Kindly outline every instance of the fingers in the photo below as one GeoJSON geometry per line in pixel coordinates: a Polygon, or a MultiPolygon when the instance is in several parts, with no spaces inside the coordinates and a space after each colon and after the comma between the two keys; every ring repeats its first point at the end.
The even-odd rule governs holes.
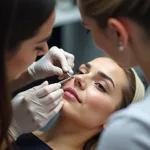
{"type": "Polygon", "coordinates": [[[66,57],[68,65],[71,67],[71,70],[74,66],[74,62],[75,58],[74,55],[71,54],[67,52],[62,49],[61,48],[62,54],[63,52],[66,57]]]}
{"type": "Polygon", "coordinates": [[[39,87],[40,88],[44,87],[48,85],[48,81],[44,81],[39,87]]]}
{"type": "Polygon", "coordinates": [[[51,93],[45,97],[44,97],[38,101],[45,106],[48,106],[49,104],[49,108],[54,106],[53,105],[57,106],[56,105],[55,103],[58,103],[56,101],[60,99],[62,99],[63,90],[61,89],[58,90],[51,93]]]}
{"type": "Polygon", "coordinates": [[[58,47],[55,46],[50,49],[50,50],[53,62],[55,60],[59,60],[59,64],[60,63],[63,70],[63,71],[68,72],[68,68],[69,70],[68,65],[66,58],[62,52],[58,47]]]}
{"type": "MultiPolygon", "coordinates": [[[[35,91],[48,85],[49,84],[48,81],[44,81],[41,85],[36,86],[30,89],[29,88],[30,92],[31,90],[34,91],[35,91]]],[[[25,90],[25,92],[26,92],[26,91],[25,90]]],[[[27,90],[27,91],[28,91],[28,90],[27,90]]]]}
{"type": "MultiPolygon", "coordinates": [[[[73,70],[72,69],[74,66],[74,56],[71,54],[67,52],[66,52],[62,49],[60,49],[56,47],[52,47],[50,51],[51,51],[52,57],[52,59],[56,59],[59,60],[60,63],[63,71],[65,72],[69,72],[69,73],[73,74],[73,70]]],[[[61,73],[60,75],[62,75],[61,73]]]]}
{"type": "Polygon", "coordinates": [[[60,62],[62,69],[64,72],[68,72],[70,70],[70,66],[68,64],[67,60],[65,56],[62,52],[59,52],[59,56],[58,54],[57,57],[60,62]]]}
{"type": "Polygon", "coordinates": [[[64,74],[60,76],[59,75],[58,79],[61,80],[65,77],[65,74],[64,74]]]}
{"type": "Polygon", "coordinates": [[[62,97],[63,91],[62,89],[57,89],[59,90],[54,91],[48,95],[43,98],[39,99],[33,98],[34,97],[28,98],[24,98],[25,106],[25,107],[28,111],[29,116],[31,117],[30,120],[32,120],[37,127],[35,128],[39,128],[45,126],[49,121],[51,119],[59,112],[63,105],[62,101],[62,97]]]}
{"type": "Polygon", "coordinates": [[[57,100],[56,100],[48,106],[51,106],[49,107],[48,107],[47,112],[53,111],[52,110],[56,107],[57,107],[62,100],[62,98],[61,98],[57,100]]]}
{"type": "Polygon", "coordinates": [[[63,102],[61,101],[57,104],[58,105],[54,107],[56,108],[54,108],[49,111],[45,113],[44,112],[45,115],[42,114],[44,113],[37,112],[37,114],[34,114],[34,111],[30,112],[32,114],[33,118],[32,120],[34,121],[38,128],[42,128],[43,127],[56,115],[57,115],[63,106],[63,102]],[[38,113],[38,117],[37,115],[38,113]]]}
{"type": "Polygon", "coordinates": [[[56,114],[58,114],[61,109],[62,108],[64,103],[63,102],[62,100],[56,107],[47,114],[47,116],[49,119],[49,120],[53,118],[56,114]]]}
{"type": "Polygon", "coordinates": [[[62,76],[61,74],[58,78],[60,80],[64,79],[65,78],[70,77],[65,73],[64,72],[62,76]]]}
{"type": "Polygon", "coordinates": [[[62,84],[56,83],[55,84],[51,84],[46,86],[42,88],[41,88],[35,92],[35,96],[38,96],[36,97],[41,98],[47,95],[48,95],[53,92],[59,89],[60,89],[61,85],[62,84]]]}
{"type": "Polygon", "coordinates": [[[60,75],[64,74],[63,73],[62,69],[56,66],[51,66],[51,71],[52,69],[55,74],[56,75],[60,76],[60,75]]]}

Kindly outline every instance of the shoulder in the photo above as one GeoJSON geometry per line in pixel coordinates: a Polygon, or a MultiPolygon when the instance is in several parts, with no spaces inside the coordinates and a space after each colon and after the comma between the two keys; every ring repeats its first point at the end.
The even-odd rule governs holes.
{"type": "Polygon", "coordinates": [[[113,114],[110,118],[108,124],[113,124],[114,122],[119,123],[126,124],[126,127],[131,125],[134,124],[137,126],[138,126],[142,127],[147,126],[147,128],[150,128],[150,116],[149,118],[150,114],[150,86],[149,88],[144,99],[137,103],[132,104],[127,108],[119,111],[113,114]]]}
{"type": "Polygon", "coordinates": [[[110,149],[115,150],[146,150],[150,149],[150,145],[149,141],[150,137],[149,130],[150,132],[150,128],[143,126],[143,124],[139,123],[138,124],[136,120],[125,119],[121,120],[117,120],[109,124],[108,126],[102,135],[99,142],[99,149],[97,150],[106,150],[110,149]]]}
{"type": "Polygon", "coordinates": [[[48,145],[39,138],[37,134],[39,134],[39,136],[43,133],[41,132],[36,132],[36,135],[35,135],[31,133],[24,134],[20,136],[17,140],[17,142],[16,140],[13,144],[13,147],[16,147],[13,149],[20,150],[52,150],[48,145]],[[15,148],[17,147],[18,149],[15,148]]]}
{"type": "Polygon", "coordinates": [[[145,150],[150,149],[150,145],[149,141],[150,137],[149,130],[150,132],[150,118],[147,113],[145,113],[142,109],[138,109],[138,107],[134,106],[136,107],[132,107],[123,111],[121,111],[113,115],[112,116],[109,121],[108,125],[102,136],[100,140],[99,149],[104,150],[112,149],[115,150],[128,150],[126,149],[135,150],[145,150]]]}
{"type": "Polygon", "coordinates": [[[42,136],[44,133],[42,131],[38,130],[31,133],[38,137],[42,136]]]}

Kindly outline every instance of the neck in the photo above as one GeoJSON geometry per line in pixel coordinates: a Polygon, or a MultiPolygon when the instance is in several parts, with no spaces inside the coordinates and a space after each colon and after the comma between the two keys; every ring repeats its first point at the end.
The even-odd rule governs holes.
{"type": "Polygon", "coordinates": [[[129,25],[128,29],[131,34],[130,33],[130,37],[132,40],[132,47],[134,55],[145,76],[147,80],[147,81],[150,85],[150,68],[149,70],[150,64],[150,43],[149,45],[150,39],[149,41],[146,35],[146,37],[142,36],[145,34],[143,34],[143,30],[141,30],[141,27],[140,27],[135,23],[130,20],[132,22],[127,25],[129,25]]]}
{"type": "Polygon", "coordinates": [[[148,84],[150,84],[150,47],[148,46],[147,48],[145,45],[145,47],[141,45],[138,45],[138,48],[136,48],[135,53],[136,57],[140,67],[141,67],[142,70],[144,74],[146,79],[147,79],[148,84]]]}
{"type": "Polygon", "coordinates": [[[49,131],[44,133],[43,138],[44,142],[48,144],[50,146],[55,150],[65,149],[66,150],[82,150],[84,145],[88,139],[89,139],[97,133],[100,131],[98,129],[94,130],[90,129],[86,129],[82,127],[80,127],[73,122],[73,121],[68,119],[68,121],[61,119],[64,117],[59,117],[59,118],[53,126],[49,131]]]}
{"type": "Polygon", "coordinates": [[[150,63],[144,63],[146,64],[141,64],[140,66],[147,80],[148,84],[150,84],[150,68],[147,66],[150,66],[150,63]]]}

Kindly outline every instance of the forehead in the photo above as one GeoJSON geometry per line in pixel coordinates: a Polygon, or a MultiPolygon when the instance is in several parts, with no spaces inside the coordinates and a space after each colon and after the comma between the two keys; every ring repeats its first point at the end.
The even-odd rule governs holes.
{"type": "Polygon", "coordinates": [[[52,13],[51,15],[50,13],[50,15],[46,21],[42,24],[37,35],[38,36],[42,37],[49,36],[51,34],[53,27],[55,19],[55,9],[52,13]]]}
{"type": "Polygon", "coordinates": [[[123,72],[122,68],[119,66],[118,65],[118,64],[111,59],[109,58],[97,58],[93,60],[87,63],[90,64],[91,64],[92,68],[91,69],[95,70],[96,69],[98,71],[104,71],[104,73],[108,73],[106,72],[110,73],[113,73],[117,71],[118,73],[118,71],[121,72],[119,71],[123,72]]]}
{"type": "Polygon", "coordinates": [[[88,63],[92,66],[91,70],[92,72],[97,73],[99,71],[104,73],[108,76],[113,80],[116,87],[121,88],[127,83],[127,79],[125,73],[121,67],[116,63],[112,60],[108,58],[98,58],[93,60],[89,62],[88,63]]]}

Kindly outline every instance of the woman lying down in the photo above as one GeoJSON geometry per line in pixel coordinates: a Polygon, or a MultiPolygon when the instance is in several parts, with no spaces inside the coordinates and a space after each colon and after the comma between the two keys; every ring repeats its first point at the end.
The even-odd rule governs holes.
{"type": "Polygon", "coordinates": [[[63,98],[64,104],[59,117],[55,124],[46,132],[38,132],[27,134],[20,136],[14,144],[16,149],[21,150],[96,150],[96,143],[100,134],[107,125],[106,124],[109,117],[112,113],[127,106],[133,102],[135,102],[143,98],[144,94],[144,87],[137,75],[133,70],[129,69],[123,69],[116,63],[112,60],[108,58],[98,58],[91,61],[86,64],[81,65],[77,73],[74,78],[67,82],[63,85],[64,93],[63,98]]]}

